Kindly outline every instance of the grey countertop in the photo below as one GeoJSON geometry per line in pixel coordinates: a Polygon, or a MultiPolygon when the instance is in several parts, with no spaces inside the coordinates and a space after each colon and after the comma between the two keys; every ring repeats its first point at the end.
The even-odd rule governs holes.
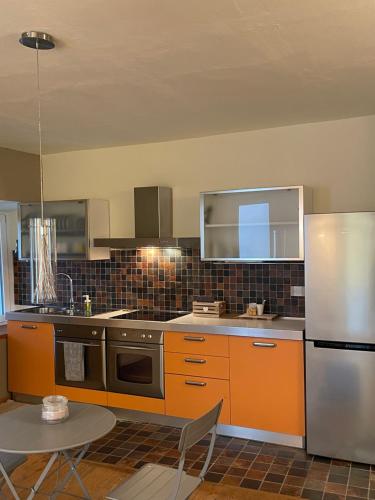
{"type": "Polygon", "coordinates": [[[191,314],[168,322],[168,329],[172,331],[185,331],[177,329],[180,327],[187,331],[207,333],[213,333],[242,336],[274,338],[299,340],[303,339],[303,334],[305,327],[305,323],[304,319],[296,318],[277,318],[273,320],[266,320],[239,318],[235,315],[226,315],[219,318],[210,318],[198,317],[191,314]],[[173,328],[169,327],[173,324],[173,328]]]}
{"type": "Polygon", "coordinates": [[[103,314],[91,317],[69,316],[49,314],[39,314],[31,313],[26,310],[9,312],[6,316],[8,320],[55,323],[63,324],[72,323],[79,325],[92,325],[106,327],[130,328],[182,332],[208,333],[226,335],[255,337],[298,340],[303,340],[304,336],[305,322],[303,318],[277,318],[273,320],[259,320],[239,318],[232,314],[217,318],[210,318],[198,317],[191,314],[166,322],[114,319],[113,314],[103,314]]]}

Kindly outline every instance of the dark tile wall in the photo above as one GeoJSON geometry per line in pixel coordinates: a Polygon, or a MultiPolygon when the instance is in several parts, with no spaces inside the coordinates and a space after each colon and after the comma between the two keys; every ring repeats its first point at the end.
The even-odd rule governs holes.
{"type": "MultiPolygon", "coordinates": [[[[106,305],[111,308],[122,308],[126,307],[192,310],[192,299],[199,295],[210,295],[219,300],[226,300],[227,310],[231,312],[243,312],[247,303],[267,299],[266,312],[277,313],[284,316],[304,317],[304,298],[290,296],[290,285],[304,285],[304,263],[246,264],[233,264],[204,262],[200,260],[199,250],[185,249],[165,249],[146,248],[134,250],[113,250],[109,261],[58,261],[58,272],[68,273],[73,278],[76,303],[81,303],[83,294],[90,294],[94,306],[106,305]]],[[[15,260],[15,287],[16,303],[25,304],[30,303],[30,282],[29,263],[15,260]]],[[[69,293],[68,281],[63,277],[58,277],[57,287],[59,302],[68,303],[69,293]]]]}

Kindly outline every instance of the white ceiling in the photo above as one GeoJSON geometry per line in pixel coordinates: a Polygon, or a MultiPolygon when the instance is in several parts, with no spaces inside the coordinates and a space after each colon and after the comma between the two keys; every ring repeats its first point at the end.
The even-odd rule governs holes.
{"type": "Polygon", "coordinates": [[[0,146],[29,151],[37,151],[35,93],[35,52],[18,44],[20,32],[31,29],[46,30],[58,40],[56,50],[41,53],[45,152],[52,152],[168,140],[370,114],[375,113],[375,0],[187,0],[31,0],[2,0],[0,23],[0,146]]]}

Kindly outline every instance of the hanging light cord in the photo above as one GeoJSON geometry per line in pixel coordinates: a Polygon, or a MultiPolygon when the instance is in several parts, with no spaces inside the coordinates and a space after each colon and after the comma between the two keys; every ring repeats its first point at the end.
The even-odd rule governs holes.
{"type": "Polygon", "coordinates": [[[38,123],[39,145],[39,159],[40,181],[40,187],[41,209],[41,216],[42,226],[44,221],[44,181],[43,170],[42,147],[42,137],[41,114],[41,99],[40,82],[39,59],[39,44],[37,39],[36,42],[36,55],[37,77],[38,104],[38,123]]]}
{"type": "MultiPolygon", "coordinates": [[[[37,77],[38,109],[38,122],[39,144],[40,187],[41,207],[41,240],[38,249],[37,260],[39,263],[39,269],[35,293],[38,298],[42,299],[42,302],[52,302],[56,300],[55,280],[54,271],[52,265],[50,251],[50,239],[46,221],[44,218],[44,179],[43,170],[42,147],[41,103],[40,79],[39,56],[39,43],[36,39],[36,55],[37,77]]],[[[49,221],[49,230],[51,227],[51,221],[49,221]]]]}

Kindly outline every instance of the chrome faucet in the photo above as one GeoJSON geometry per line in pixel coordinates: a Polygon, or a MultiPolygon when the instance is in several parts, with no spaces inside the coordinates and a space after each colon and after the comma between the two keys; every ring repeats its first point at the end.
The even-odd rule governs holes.
{"type": "Polygon", "coordinates": [[[69,309],[72,310],[74,309],[74,305],[73,288],[73,281],[70,275],[69,275],[65,273],[57,273],[56,276],[60,276],[58,275],[64,276],[67,278],[68,278],[70,285],[70,294],[69,305],[69,309]]]}

